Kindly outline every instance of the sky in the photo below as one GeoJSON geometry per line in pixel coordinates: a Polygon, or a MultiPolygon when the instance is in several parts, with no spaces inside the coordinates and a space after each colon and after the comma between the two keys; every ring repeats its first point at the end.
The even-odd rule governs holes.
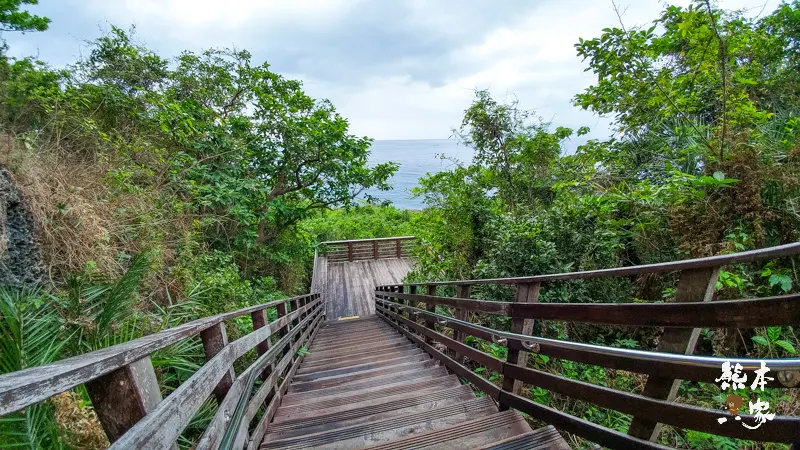
{"type": "MultiPolygon", "coordinates": [[[[496,98],[516,97],[522,108],[535,110],[544,120],[560,126],[592,128],[589,138],[606,138],[610,133],[610,120],[572,106],[571,99],[595,80],[573,48],[579,38],[597,38],[605,27],[619,26],[612,0],[328,0],[324,1],[280,0],[41,0],[30,11],[53,19],[49,30],[42,33],[5,33],[12,56],[36,56],[60,68],[87,54],[87,42],[103,34],[112,24],[126,29],[135,24],[137,40],[165,57],[174,57],[184,50],[198,51],[224,47],[250,50],[256,63],[267,61],[275,72],[303,81],[307,92],[316,98],[329,98],[351,125],[351,132],[377,139],[447,139],[478,89],[489,89],[496,98]]],[[[626,27],[648,26],[664,7],[663,0],[617,0],[626,27]]],[[[748,10],[749,15],[768,14],[778,6],[779,0],[718,0],[720,7],[748,10]]],[[[669,3],[686,5],[689,1],[677,0],[669,3]]]]}

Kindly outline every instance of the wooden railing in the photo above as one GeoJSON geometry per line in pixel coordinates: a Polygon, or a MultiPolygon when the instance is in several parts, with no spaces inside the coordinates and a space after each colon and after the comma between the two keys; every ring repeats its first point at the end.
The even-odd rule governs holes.
{"type": "Polygon", "coordinates": [[[323,242],[319,244],[321,254],[327,257],[329,262],[339,262],[388,258],[395,258],[408,257],[413,243],[416,238],[412,236],[399,237],[323,242]]]}
{"type": "Polygon", "coordinates": [[[203,404],[213,394],[220,405],[196,449],[234,448],[257,448],[302,358],[297,355],[300,346],[312,339],[324,318],[323,299],[315,293],[267,303],[191,322],[128,342],[49,364],[0,376],[0,416],[16,412],[80,385],[86,386],[98,417],[114,449],[173,449],[177,439],[203,404]],[[200,334],[206,357],[205,364],[167,397],[162,399],[150,356],[153,352],[200,334]],[[228,342],[224,322],[245,315],[251,315],[254,331],[234,341],[228,342]],[[238,376],[233,372],[234,361],[255,348],[259,357],[238,376]],[[278,319],[268,324],[267,313],[271,310],[277,314],[278,319]]]}
{"type": "Polygon", "coordinates": [[[743,427],[742,422],[752,425],[756,418],[749,414],[746,400],[739,420],[734,420],[726,410],[703,408],[674,402],[681,380],[714,383],[722,375],[722,363],[740,364],[751,380],[763,360],[769,369],[767,385],[779,388],[797,387],[800,380],[800,358],[762,360],[697,356],[692,355],[702,328],[746,328],[800,324],[800,294],[764,298],[712,301],[720,269],[724,266],[800,254],[800,243],[708,258],[641,266],[529,277],[421,283],[377,287],[375,310],[391,324],[454,372],[497,401],[502,409],[513,408],[560,429],[611,448],[664,448],[656,443],[662,424],[745,440],[800,444],[800,417],[778,416],[754,430],[743,427]],[[567,304],[537,303],[542,286],[556,281],[606,277],[625,277],[678,271],[678,282],[675,297],[666,303],[567,304]],[[534,320],[540,320],[664,328],[656,352],[600,346],[533,336],[534,320]],[[641,395],[579,381],[527,366],[528,353],[647,375],[647,381],[641,395]],[[524,384],[633,416],[627,433],[616,431],[520,396],[524,384]],[[477,285],[514,285],[515,302],[471,299],[471,288],[477,285]],[[473,313],[510,317],[510,331],[502,331],[471,323],[468,319],[473,313]],[[507,347],[507,358],[503,360],[465,344],[465,335],[507,347]],[[498,386],[471,370],[467,365],[480,365],[502,375],[502,385],[498,386]],[[454,297],[436,294],[442,293],[454,290],[454,297]]]}

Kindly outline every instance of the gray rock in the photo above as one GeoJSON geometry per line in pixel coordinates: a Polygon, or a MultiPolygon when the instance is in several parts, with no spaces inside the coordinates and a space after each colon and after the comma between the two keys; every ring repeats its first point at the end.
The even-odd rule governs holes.
{"type": "Polygon", "coordinates": [[[0,285],[12,285],[16,286],[40,284],[46,281],[47,276],[38,247],[36,243],[35,224],[22,196],[11,175],[5,168],[0,167],[0,285]]]}

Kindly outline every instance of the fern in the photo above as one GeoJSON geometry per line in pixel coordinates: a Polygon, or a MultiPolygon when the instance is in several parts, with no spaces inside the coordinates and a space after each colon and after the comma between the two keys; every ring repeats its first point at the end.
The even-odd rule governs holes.
{"type": "MultiPolygon", "coordinates": [[[[59,303],[57,298],[37,290],[0,287],[0,315],[3,319],[0,323],[0,374],[16,371],[49,363],[57,359],[65,342],[60,331],[62,321],[57,308],[59,303]]],[[[0,448],[62,448],[59,437],[60,432],[56,422],[53,407],[48,401],[13,414],[0,418],[0,448]]]]}

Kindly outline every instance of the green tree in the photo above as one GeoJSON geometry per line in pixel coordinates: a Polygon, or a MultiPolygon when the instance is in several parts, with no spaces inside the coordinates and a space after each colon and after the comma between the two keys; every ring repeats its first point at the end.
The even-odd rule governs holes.
{"type": "Polygon", "coordinates": [[[3,0],[0,4],[0,31],[43,31],[47,29],[50,22],[50,18],[30,14],[29,12],[21,9],[24,5],[34,5],[38,4],[38,0],[3,0]]]}

